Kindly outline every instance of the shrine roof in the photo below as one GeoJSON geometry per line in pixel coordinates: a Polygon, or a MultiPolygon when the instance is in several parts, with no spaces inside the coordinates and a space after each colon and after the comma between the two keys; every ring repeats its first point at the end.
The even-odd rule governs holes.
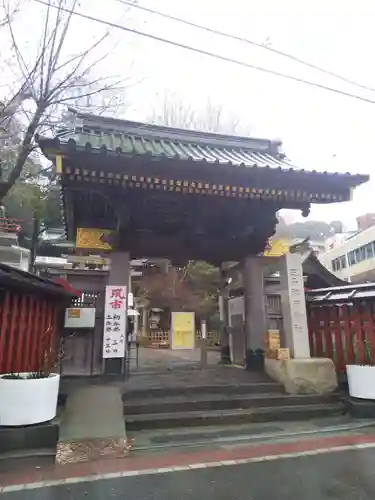
{"type": "Polygon", "coordinates": [[[351,284],[328,288],[322,288],[313,290],[309,290],[306,294],[306,298],[307,302],[313,305],[329,304],[343,302],[351,302],[356,300],[375,299],[375,283],[364,283],[362,284],[351,284]]]}
{"type": "Polygon", "coordinates": [[[0,288],[10,291],[29,293],[37,294],[46,294],[60,298],[64,297],[71,298],[76,296],[76,291],[68,288],[60,281],[59,283],[49,279],[41,277],[37,275],[0,263],[0,288]]]}
{"type": "Polygon", "coordinates": [[[311,171],[299,167],[291,163],[280,150],[281,141],[210,133],[161,126],[82,113],[69,109],[65,122],[65,127],[60,129],[54,139],[39,138],[39,144],[48,157],[47,150],[67,148],[69,152],[80,151],[85,151],[89,153],[113,154],[127,157],[148,157],[150,161],[157,160],[170,159],[200,163],[239,166],[255,169],[272,169],[301,172],[317,176],[335,176],[342,179],[346,178],[352,188],[370,180],[368,175],[344,173],[334,173],[311,171]]]}

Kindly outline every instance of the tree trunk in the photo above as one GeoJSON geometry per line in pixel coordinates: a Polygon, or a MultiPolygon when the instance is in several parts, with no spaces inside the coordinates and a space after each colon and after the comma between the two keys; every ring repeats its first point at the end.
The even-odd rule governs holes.
{"type": "Polygon", "coordinates": [[[38,241],[40,232],[39,227],[40,226],[39,222],[39,218],[35,215],[34,214],[32,221],[32,229],[31,244],[29,258],[28,267],[28,271],[30,272],[34,272],[35,262],[36,257],[37,253],[38,241]]]}

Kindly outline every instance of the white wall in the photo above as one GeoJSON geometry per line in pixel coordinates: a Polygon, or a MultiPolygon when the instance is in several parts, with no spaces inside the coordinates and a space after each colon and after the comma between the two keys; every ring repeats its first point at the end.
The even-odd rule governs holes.
{"type": "Polygon", "coordinates": [[[328,269],[341,278],[349,281],[355,276],[375,270],[375,225],[350,237],[340,245],[335,246],[332,250],[319,255],[320,260],[328,269]],[[339,258],[341,262],[337,268],[339,258]]]}

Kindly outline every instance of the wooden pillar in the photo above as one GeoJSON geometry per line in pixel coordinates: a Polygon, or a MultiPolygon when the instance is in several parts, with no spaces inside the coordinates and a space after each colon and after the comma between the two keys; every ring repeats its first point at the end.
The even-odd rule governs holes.
{"type": "Polygon", "coordinates": [[[346,364],[355,364],[355,336],[353,336],[351,325],[351,321],[350,306],[346,305],[342,305],[342,315],[344,331],[345,335],[346,357],[346,364]]]}
{"type": "Polygon", "coordinates": [[[24,347],[25,371],[31,371],[31,362],[33,343],[33,333],[34,335],[33,326],[34,314],[35,300],[34,296],[30,295],[29,294],[27,303],[26,332],[25,345],[24,347]]]}
{"type": "Polygon", "coordinates": [[[228,290],[226,285],[225,276],[223,269],[221,269],[221,283],[219,301],[219,306],[220,318],[222,325],[220,335],[221,357],[221,364],[230,364],[231,362],[230,352],[229,325],[228,295],[228,290]]]}
{"type": "Polygon", "coordinates": [[[246,356],[246,367],[250,370],[261,371],[264,367],[264,341],[267,330],[267,320],[264,294],[263,271],[263,259],[256,256],[249,256],[244,261],[243,271],[244,293],[245,317],[246,356]]]}
{"type": "Polygon", "coordinates": [[[26,361],[25,356],[25,349],[27,337],[27,312],[28,296],[23,293],[21,300],[21,309],[19,319],[19,334],[20,332],[19,340],[20,344],[19,351],[19,361],[20,371],[27,371],[25,368],[26,361]]]}
{"type": "Polygon", "coordinates": [[[41,307],[40,300],[37,296],[32,302],[32,308],[31,312],[32,316],[32,325],[31,348],[30,367],[30,371],[38,371],[40,367],[39,366],[40,337],[40,311],[41,307]]]}
{"type": "Polygon", "coordinates": [[[10,293],[5,291],[5,296],[1,305],[0,328],[0,373],[4,373],[5,371],[6,342],[8,329],[9,320],[10,302],[10,293]]]}
{"type": "Polygon", "coordinates": [[[18,355],[20,349],[22,349],[18,342],[19,322],[18,324],[20,309],[19,310],[20,302],[20,296],[16,294],[11,294],[10,319],[10,326],[8,332],[8,337],[7,348],[5,354],[5,372],[14,372],[18,371],[17,369],[18,355]]]}
{"type": "MultiPolygon", "coordinates": [[[[107,284],[109,286],[126,286],[125,302],[126,301],[125,307],[127,311],[128,305],[129,279],[130,273],[130,256],[129,252],[121,251],[114,251],[111,255],[111,264],[107,284]]],[[[125,373],[125,359],[117,358],[105,359],[103,364],[105,373],[110,374],[117,375],[125,373]]],[[[126,339],[126,325],[124,334],[126,339]]]]}

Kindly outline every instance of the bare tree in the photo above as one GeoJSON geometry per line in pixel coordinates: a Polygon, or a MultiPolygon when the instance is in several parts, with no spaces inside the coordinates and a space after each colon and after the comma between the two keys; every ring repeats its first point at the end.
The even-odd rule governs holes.
{"type": "Polygon", "coordinates": [[[177,94],[170,94],[164,96],[160,102],[153,108],[148,118],[148,120],[156,124],[167,126],[201,131],[205,132],[229,134],[248,134],[248,130],[241,124],[239,118],[232,113],[228,112],[223,104],[218,104],[207,99],[204,108],[193,108],[193,106],[177,94]]]}
{"type": "Polygon", "coordinates": [[[66,104],[84,101],[91,106],[95,96],[101,99],[100,106],[105,102],[104,96],[112,96],[113,100],[116,92],[123,92],[126,85],[122,78],[113,76],[105,77],[95,74],[99,64],[107,57],[108,52],[96,57],[98,47],[103,52],[102,45],[110,34],[110,28],[83,50],[73,55],[68,53],[67,43],[75,10],[79,4],[78,0],[47,0],[43,11],[42,28],[36,41],[36,51],[31,61],[17,35],[17,26],[12,16],[11,0],[2,0],[2,5],[10,40],[13,59],[17,67],[17,77],[14,86],[15,90],[0,105],[0,153],[7,154],[7,148],[12,147],[14,151],[14,160],[5,179],[0,184],[0,203],[23,172],[28,157],[35,150],[37,134],[45,134],[60,121],[62,111],[66,104]],[[21,130],[15,131],[19,125],[21,130]]]}
{"type": "Polygon", "coordinates": [[[14,9],[9,9],[9,16],[7,13],[7,15],[3,17],[2,15],[0,18],[0,28],[1,28],[7,25],[9,21],[9,19],[13,19],[15,15],[18,11],[19,10],[19,6],[17,2],[16,5],[12,8],[14,9]]]}

